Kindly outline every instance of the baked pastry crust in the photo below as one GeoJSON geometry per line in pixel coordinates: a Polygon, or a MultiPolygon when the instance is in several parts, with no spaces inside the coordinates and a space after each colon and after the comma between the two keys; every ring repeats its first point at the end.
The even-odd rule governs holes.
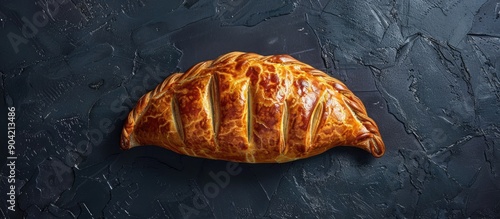
{"type": "Polygon", "coordinates": [[[376,157],[384,155],[385,147],[376,124],[367,114],[363,103],[341,82],[325,73],[286,55],[262,56],[254,53],[232,52],[213,60],[202,62],[194,66],[184,73],[173,73],[153,90],[144,95],[130,113],[122,131],[121,148],[125,150],[139,145],[157,145],[181,154],[197,157],[248,163],[281,163],[314,156],[336,146],[353,146],[366,150],[376,157]]]}

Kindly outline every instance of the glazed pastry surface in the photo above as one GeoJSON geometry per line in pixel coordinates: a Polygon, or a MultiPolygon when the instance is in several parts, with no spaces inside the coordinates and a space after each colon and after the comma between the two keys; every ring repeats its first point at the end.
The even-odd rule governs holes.
{"type": "Polygon", "coordinates": [[[142,145],[157,145],[184,155],[212,159],[252,163],[281,163],[314,156],[336,146],[352,146],[366,150],[376,157],[380,157],[384,154],[385,148],[376,123],[369,117],[363,104],[343,83],[325,73],[286,55],[262,56],[254,53],[232,52],[213,60],[199,63],[183,73],[172,74],[154,89],[140,98],[136,106],[130,113],[122,131],[121,148],[126,149],[142,145]]]}

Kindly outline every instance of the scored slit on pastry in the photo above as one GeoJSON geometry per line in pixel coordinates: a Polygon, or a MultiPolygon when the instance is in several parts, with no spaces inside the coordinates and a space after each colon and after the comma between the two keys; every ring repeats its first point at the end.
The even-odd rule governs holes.
{"type": "Polygon", "coordinates": [[[310,124],[310,131],[309,135],[310,142],[313,142],[320,124],[321,117],[323,113],[323,105],[322,100],[323,94],[318,100],[316,103],[314,110],[311,117],[310,124]]]}
{"type": "Polygon", "coordinates": [[[285,101],[283,104],[283,111],[281,121],[281,140],[280,151],[280,155],[282,155],[286,153],[288,149],[287,146],[288,146],[287,142],[288,134],[288,118],[289,114],[288,109],[288,105],[285,97],[285,101]]]}
{"type": "Polygon", "coordinates": [[[337,146],[350,146],[360,148],[371,153],[375,157],[381,157],[386,150],[377,125],[368,115],[362,102],[340,81],[318,70],[287,55],[262,56],[254,53],[231,52],[215,60],[199,63],[183,74],[177,73],[171,75],[155,89],[143,96],[129,115],[122,132],[121,141],[121,148],[125,150],[138,145],[157,145],[185,155],[238,162],[259,163],[282,163],[314,156],[337,146]]]}
{"type": "Polygon", "coordinates": [[[209,93],[210,114],[209,114],[212,121],[212,127],[214,135],[214,142],[217,149],[218,145],[217,136],[219,131],[220,117],[220,112],[219,107],[220,103],[219,100],[218,79],[216,74],[213,74],[210,79],[208,88],[209,90],[208,95],[209,93]]]}
{"type": "Polygon", "coordinates": [[[250,148],[252,146],[253,126],[253,120],[252,116],[253,112],[252,101],[253,97],[252,92],[252,85],[250,81],[247,84],[246,89],[247,87],[246,93],[247,91],[246,98],[246,110],[247,114],[246,118],[247,122],[246,121],[247,127],[247,137],[250,148]]]}
{"type": "Polygon", "coordinates": [[[182,121],[181,116],[179,110],[178,102],[176,97],[175,94],[172,98],[171,104],[172,108],[171,106],[172,111],[173,119],[177,133],[178,133],[179,137],[184,144],[185,142],[184,133],[182,121]]]}

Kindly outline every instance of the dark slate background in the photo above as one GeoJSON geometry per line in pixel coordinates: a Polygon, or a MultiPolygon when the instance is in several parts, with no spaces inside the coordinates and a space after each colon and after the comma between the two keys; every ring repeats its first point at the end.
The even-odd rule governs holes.
{"type": "Polygon", "coordinates": [[[6,209],[8,171],[5,146],[1,151],[2,168],[0,218],[342,218],[499,218],[500,211],[500,0],[372,0],[279,0],[217,0],[122,1],[86,0],[28,1],[2,0],[0,7],[0,32],[2,106],[0,110],[2,145],[6,145],[6,106],[16,106],[17,206],[15,213],[6,209]],[[141,95],[153,88],[172,72],[181,72],[195,64],[234,50],[265,54],[289,54],[344,81],[364,102],[371,117],[378,123],[387,147],[386,154],[378,160],[360,149],[336,148],[312,158],[284,164],[237,164],[235,174],[228,175],[227,162],[190,158],[151,145],[122,152],[119,148],[119,136],[125,117],[141,95]]]}

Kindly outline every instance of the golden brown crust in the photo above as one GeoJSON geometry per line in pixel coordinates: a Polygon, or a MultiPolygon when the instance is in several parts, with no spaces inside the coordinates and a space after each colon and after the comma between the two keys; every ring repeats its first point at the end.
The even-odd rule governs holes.
{"type": "Polygon", "coordinates": [[[170,76],[154,90],[144,95],[131,112],[123,129],[121,147],[125,149],[141,145],[157,145],[185,155],[240,162],[258,163],[273,162],[287,162],[316,155],[336,146],[352,146],[364,149],[376,157],[382,156],[385,150],[377,125],[367,114],[363,103],[341,82],[314,68],[287,55],[261,56],[253,53],[231,52],[212,61],[202,62],[192,67],[184,74],[177,73],[170,76]]]}

